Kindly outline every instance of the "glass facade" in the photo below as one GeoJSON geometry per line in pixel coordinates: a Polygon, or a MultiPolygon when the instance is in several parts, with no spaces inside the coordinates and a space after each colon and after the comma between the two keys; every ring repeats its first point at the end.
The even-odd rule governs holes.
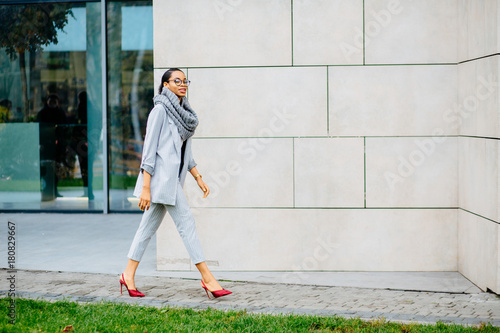
{"type": "Polygon", "coordinates": [[[120,210],[137,209],[138,201],[131,196],[140,168],[140,161],[147,117],[152,107],[153,85],[153,37],[152,8],[151,3],[140,1],[114,1],[107,4],[107,31],[108,35],[107,52],[108,80],[108,125],[109,147],[109,205],[111,210],[120,210]]]}
{"type": "Polygon", "coordinates": [[[111,211],[136,210],[136,201],[131,195],[139,169],[145,125],[153,94],[152,22],[152,1],[63,2],[39,1],[35,3],[11,3],[0,5],[0,211],[111,211]],[[103,45],[102,36],[106,36],[107,43],[103,45]]]}

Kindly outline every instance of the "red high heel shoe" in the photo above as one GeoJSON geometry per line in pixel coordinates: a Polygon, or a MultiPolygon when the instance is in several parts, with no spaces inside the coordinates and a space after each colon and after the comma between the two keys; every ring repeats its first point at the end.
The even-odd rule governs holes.
{"type": "Polygon", "coordinates": [[[130,297],[144,297],[145,295],[139,291],[137,290],[130,290],[127,285],[125,281],[123,273],[122,274],[120,280],[121,294],[123,294],[122,287],[123,289],[123,285],[125,285],[130,297]]]}
{"type": "Polygon", "coordinates": [[[221,290],[211,291],[207,288],[202,279],[201,281],[203,290],[204,288],[206,292],[209,299],[210,299],[210,297],[208,293],[210,291],[214,298],[216,298],[231,294],[232,292],[228,290],[224,289],[221,290]]]}

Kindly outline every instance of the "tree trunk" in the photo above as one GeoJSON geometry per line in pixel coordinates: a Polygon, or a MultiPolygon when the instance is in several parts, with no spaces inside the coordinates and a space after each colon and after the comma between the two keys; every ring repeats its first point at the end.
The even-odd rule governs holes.
{"type": "Polygon", "coordinates": [[[27,81],[26,70],[26,66],[25,51],[23,50],[19,52],[19,59],[20,69],[22,88],[23,113],[23,122],[28,122],[29,120],[29,105],[27,81]]]}

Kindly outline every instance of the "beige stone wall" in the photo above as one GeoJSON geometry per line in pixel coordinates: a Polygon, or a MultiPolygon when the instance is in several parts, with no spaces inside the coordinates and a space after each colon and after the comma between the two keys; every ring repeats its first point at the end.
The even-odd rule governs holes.
{"type": "MultiPolygon", "coordinates": [[[[208,262],[214,270],[272,270],[289,271],[298,278],[302,270],[429,271],[460,271],[472,278],[468,271],[478,271],[474,243],[490,236],[484,244],[485,261],[496,266],[485,269],[492,276],[485,285],[475,280],[480,286],[498,290],[498,177],[499,97],[498,88],[464,120],[456,106],[465,101],[486,74],[493,72],[498,83],[498,56],[463,62],[499,52],[498,17],[499,1],[411,0],[192,0],[188,1],[158,0],[153,2],[154,21],[155,75],[157,82],[165,70],[171,67],[183,68],[191,81],[189,100],[201,119],[193,144],[194,155],[204,179],[212,188],[211,197],[202,200],[195,182],[188,178],[185,188],[193,209],[208,262]],[[480,234],[475,238],[463,232],[474,227],[480,234]]],[[[158,232],[158,269],[194,269],[169,217],[158,232]]]]}
{"type": "Polygon", "coordinates": [[[458,221],[459,271],[484,290],[489,289],[499,293],[500,289],[499,225],[500,217],[500,172],[499,168],[500,154],[500,90],[498,85],[500,73],[500,1],[464,1],[459,2],[460,41],[458,49],[459,60],[458,69],[459,87],[457,112],[450,113],[450,117],[459,129],[459,208],[458,221]]]}

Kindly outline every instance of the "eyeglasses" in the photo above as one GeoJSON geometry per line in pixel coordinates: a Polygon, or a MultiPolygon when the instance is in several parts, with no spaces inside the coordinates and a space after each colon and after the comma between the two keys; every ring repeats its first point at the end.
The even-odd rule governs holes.
{"type": "Polygon", "coordinates": [[[170,81],[174,81],[174,83],[178,86],[180,86],[182,84],[186,84],[184,85],[189,86],[191,82],[192,81],[186,80],[183,81],[177,78],[177,79],[172,80],[168,80],[168,82],[170,81]]]}

